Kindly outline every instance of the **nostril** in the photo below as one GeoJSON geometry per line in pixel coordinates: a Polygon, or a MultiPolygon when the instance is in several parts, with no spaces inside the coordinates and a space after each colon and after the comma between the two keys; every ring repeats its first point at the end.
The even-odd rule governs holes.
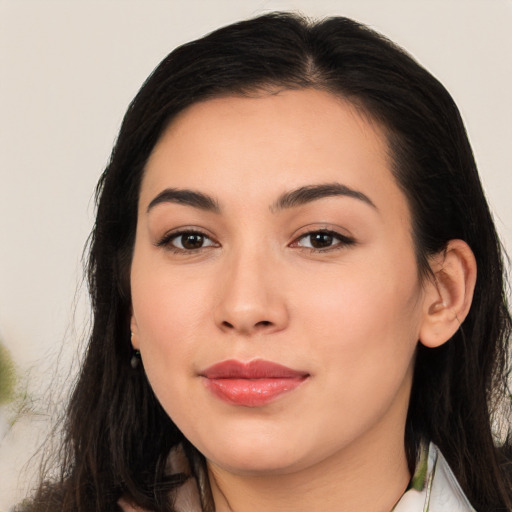
{"type": "Polygon", "coordinates": [[[266,332],[274,326],[276,325],[274,321],[268,320],[254,321],[254,320],[242,318],[238,322],[237,320],[233,321],[223,320],[219,325],[220,328],[226,332],[238,332],[247,334],[265,331],[266,332]]]}

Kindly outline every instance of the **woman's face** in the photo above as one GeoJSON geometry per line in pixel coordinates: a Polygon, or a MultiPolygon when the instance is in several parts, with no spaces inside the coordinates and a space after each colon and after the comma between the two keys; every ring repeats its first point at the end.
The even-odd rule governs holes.
{"type": "Polygon", "coordinates": [[[239,474],[284,473],[311,467],[323,461],[374,451],[380,442],[402,446],[415,349],[426,308],[411,235],[411,220],[406,200],[390,171],[390,159],[383,133],[346,102],[327,93],[309,89],[250,98],[224,97],[193,105],[174,120],[152,152],[142,183],[131,277],[133,344],[141,350],[144,367],[154,392],[170,417],[213,466],[239,474]]]}

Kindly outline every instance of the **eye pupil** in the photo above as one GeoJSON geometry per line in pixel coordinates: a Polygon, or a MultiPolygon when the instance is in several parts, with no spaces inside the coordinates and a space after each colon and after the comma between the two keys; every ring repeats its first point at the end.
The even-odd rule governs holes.
{"type": "Polygon", "coordinates": [[[331,246],[333,242],[333,236],[327,233],[316,233],[312,235],[311,236],[311,246],[315,248],[322,248],[331,246]]]}
{"type": "Polygon", "coordinates": [[[204,242],[204,236],[200,234],[192,233],[188,233],[190,234],[185,234],[181,236],[181,240],[182,246],[186,249],[197,249],[202,247],[204,242]]]}

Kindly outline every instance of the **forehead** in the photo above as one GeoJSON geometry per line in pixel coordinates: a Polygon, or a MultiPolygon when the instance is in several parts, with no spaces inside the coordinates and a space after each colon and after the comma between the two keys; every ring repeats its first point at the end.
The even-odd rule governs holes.
{"type": "Polygon", "coordinates": [[[147,163],[141,191],[141,203],[147,203],[164,187],[198,188],[215,197],[237,197],[274,196],[291,189],[316,183],[340,182],[349,187],[363,190],[368,195],[375,195],[375,203],[383,195],[382,202],[388,202],[392,195],[404,200],[392,174],[388,147],[384,131],[348,101],[323,91],[311,89],[301,89],[249,97],[233,96],[216,98],[195,104],[180,113],[170,124],[155,147],[147,163]]]}
{"type": "Polygon", "coordinates": [[[286,143],[289,148],[295,143],[302,145],[301,149],[305,150],[310,146],[321,147],[323,141],[327,146],[331,141],[338,145],[351,140],[365,138],[368,150],[371,145],[373,151],[387,153],[388,147],[384,130],[364,109],[346,99],[323,90],[311,88],[294,90],[277,90],[273,92],[259,92],[248,96],[232,95],[217,97],[193,104],[179,113],[169,124],[154,149],[153,154],[158,152],[170,139],[177,140],[182,137],[194,137],[204,145],[211,139],[216,138],[215,144],[224,136],[229,136],[233,144],[250,138],[251,146],[262,142],[272,149],[271,138],[278,144],[286,143]]]}

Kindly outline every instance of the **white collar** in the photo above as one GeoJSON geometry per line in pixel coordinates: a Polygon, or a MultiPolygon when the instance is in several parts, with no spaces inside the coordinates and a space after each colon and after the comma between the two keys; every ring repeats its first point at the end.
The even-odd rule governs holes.
{"type": "Polygon", "coordinates": [[[413,482],[413,486],[407,490],[394,508],[392,512],[476,512],[465,496],[447,462],[436,445],[431,442],[427,450],[425,450],[420,458],[413,482]],[[427,466],[419,486],[414,480],[425,464],[427,466]]]}

